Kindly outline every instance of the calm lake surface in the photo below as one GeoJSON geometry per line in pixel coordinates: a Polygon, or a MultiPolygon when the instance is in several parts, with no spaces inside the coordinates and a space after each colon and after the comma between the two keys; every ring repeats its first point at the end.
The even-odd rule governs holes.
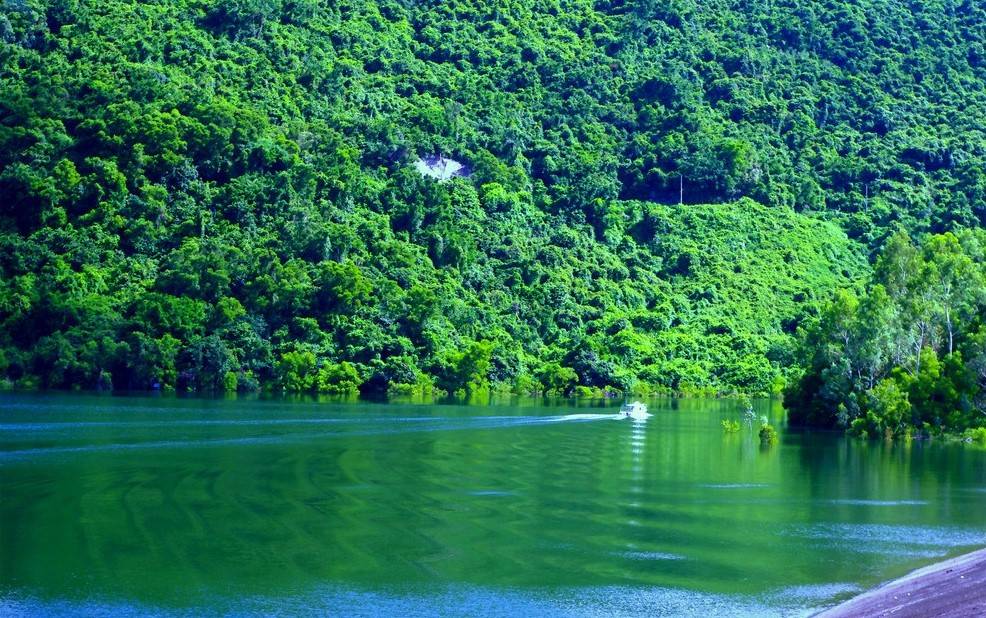
{"type": "MultiPolygon", "coordinates": [[[[986,450],[955,444],[858,442],[833,434],[781,431],[781,444],[763,450],[751,430],[725,436],[720,423],[741,413],[735,401],[649,401],[654,416],[645,423],[613,419],[616,401],[606,407],[526,400],[500,405],[468,406],[3,394],[0,403],[0,614],[373,615],[605,616],[679,614],[801,615],[918,567],[986,544],[986,450]]],[[[783,417],[779,404],[763,401],[757,410],[779,423],[783,417]]]]}

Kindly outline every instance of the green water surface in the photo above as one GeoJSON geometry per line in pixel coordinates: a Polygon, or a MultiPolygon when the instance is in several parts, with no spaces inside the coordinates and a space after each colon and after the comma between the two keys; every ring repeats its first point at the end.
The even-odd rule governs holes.
{"type": "Polygon", "coordinates": [[[591,405],[527,400],[472,406],[0,394],[0,615],[184,614],[189,615],[495,615],[609,616],[674,614],[804,615],[909,570],[986,544],[986,451],[961,444],[859,442],[834,434],[785,431],[777,403],[758,402],[759,411],[782,425],[780,444],[763,449],[750,429],[724,435],[720,420],[740,417],[735,401],[649,401],[654,416],[643,424],[612,418],[619,402],[591,405]]]}

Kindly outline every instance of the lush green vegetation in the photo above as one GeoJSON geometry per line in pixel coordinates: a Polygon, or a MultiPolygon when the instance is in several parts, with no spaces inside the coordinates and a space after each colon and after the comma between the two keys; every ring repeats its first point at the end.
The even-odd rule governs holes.
{"type": "Polygon", "coordinates": [[[761,445],[770,446],[776,444],[779,440],[779,435],[774,427],[764,420],[760,426],[758,433],[761,445]]]}
{"type": "MultiPolygon", "coordinates": [[[[909,436],[913,431],[957,433],[973,427],[986,427],[986,231],[979,229],[927,236],[919,247],[902,231],[891,237],[877,261],[872,282],[861,296],[849,291],[840,292],[806,334],[807,372],[789,388],[786,399],[792,422],[817,426],[844,427],[861,436],[909,436]]],[[[982,432],[968,434],[978,440],[982,432]]]]}
{"type": "Polygon", "coordinates": [[[0,373],[22,386],[322,391],[480,391],[495,388],[568,394],[613,390],[776,393],[796,369],[796,331],[815,320],[834,291],[867,277],[867,257],[898,223],[917,235],[979,225],[986,219],[986,10],[977,2],[890,3],[882,0],[714,2],[453,0],[442,2],[275,0],[2,0],[0,24],[0,373]],[[413,170],[415,157],[441,152],[468,163],[473,175],[442,184],[413,170]]]}

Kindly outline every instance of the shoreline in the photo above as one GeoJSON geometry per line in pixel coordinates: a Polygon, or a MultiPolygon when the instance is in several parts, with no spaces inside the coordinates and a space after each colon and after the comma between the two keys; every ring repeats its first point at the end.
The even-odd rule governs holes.
{"type": "Polygon", "coordinates": [[[986,615],[986,547],[951,559],[918,569],[902,577],[885,583],[838,605],[815,614],[816,618],[840,618],[854,616],[949,616],[953,617],[986,615]]]}

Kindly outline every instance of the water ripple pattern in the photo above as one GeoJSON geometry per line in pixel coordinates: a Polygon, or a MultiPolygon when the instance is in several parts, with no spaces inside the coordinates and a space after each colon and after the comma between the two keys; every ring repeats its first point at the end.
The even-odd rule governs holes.
{"type": "Polygon", "coordinates": [[[764,449],[752,430],[724,435],[720,422],[739,413],[730,401],[648,401],[653,416],[641,424],[615,418],[619,401],[587,406],[541,401],[479,406],[0,394],[0,615],[356,615],[625,616],[638,615],[803,615],[931,561],[986,544],[986,452],[957,444],[860,442],[832,434],[802,434],[785,429],[777,405],[758,401],[758,412],[782,429],[780,444],[764,449]]]}

